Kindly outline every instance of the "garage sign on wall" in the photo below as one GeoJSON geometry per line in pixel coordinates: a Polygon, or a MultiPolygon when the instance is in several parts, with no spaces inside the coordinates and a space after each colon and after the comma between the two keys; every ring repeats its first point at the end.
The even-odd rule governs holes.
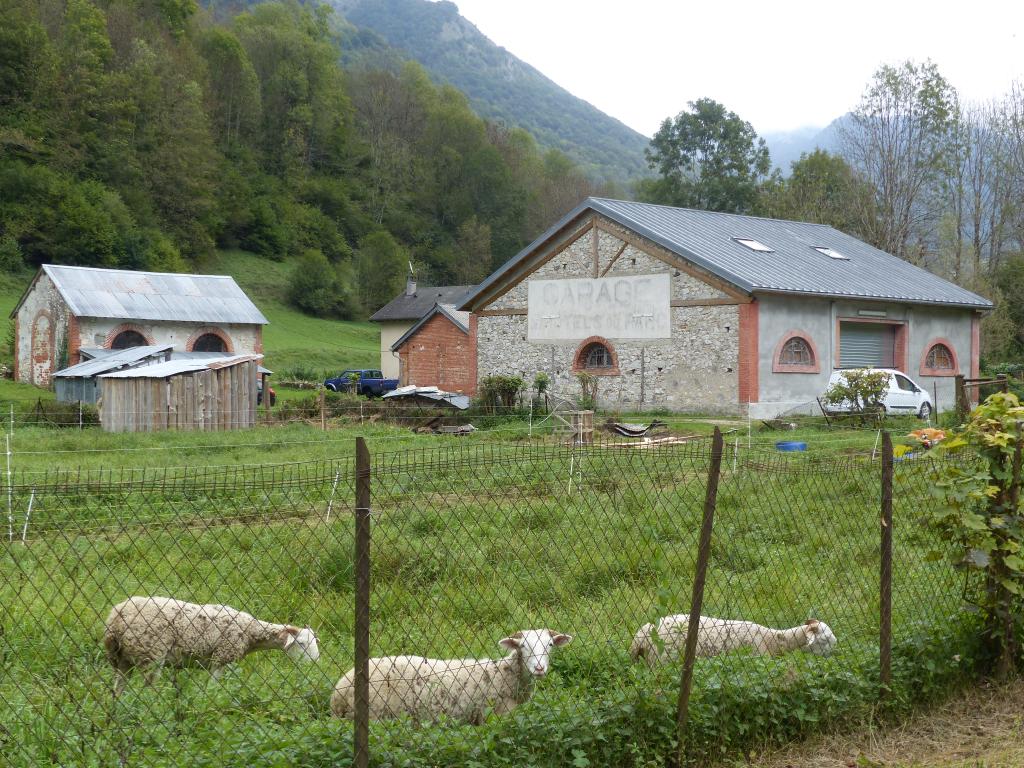
{"type": "Polygon", "coordinates": [[[612,277],[587,279],[533,280],[528,283],[528,341],[576,341],[592,336],[600,336],[612,339],[667,339],[671,336],[670,319],[671,286],[669,273],[612,277]]]}

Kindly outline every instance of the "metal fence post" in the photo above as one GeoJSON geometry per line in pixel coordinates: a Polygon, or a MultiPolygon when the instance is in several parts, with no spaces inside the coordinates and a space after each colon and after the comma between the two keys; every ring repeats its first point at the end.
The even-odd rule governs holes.
{"type": "Polygon", "coordinates": [[[691,605],[677,708],[677,765],[682,765],[685,752],[685,736],[688,718],[688,711],[694,664],[696,652],[706,573],[709,559],[714,515],[722,460],[724,449],[724,442],[720,429],[716,426],[713,437],[711,459],[708,476],[702,525],[691,601],[691,605]]]}
{"type": "Polygon", "coordinates": [[[881,492],[881,536],[880,569],[880,633],[879,637],[881,698],[886,698],[891,682],[891,597],[892,575],[892,524],[893,447],[889,431],[884,431],[883,436],[881,492]]]}
{"type": "Polygon", "coordinates": [[[367,768],[369,761],[369,659],[370,637],[370,541],[371,465],[369,452],[364,438],[356,437],[356,479],[355,540],[355,628],[354,633],[355,659],[354,766],[358,768],[367,768]]]}

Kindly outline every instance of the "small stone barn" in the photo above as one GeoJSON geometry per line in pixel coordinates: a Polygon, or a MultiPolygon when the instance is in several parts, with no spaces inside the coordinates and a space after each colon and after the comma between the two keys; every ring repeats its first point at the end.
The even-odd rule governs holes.
{"type": "Polygon", "coordinates": [[[454,305],[438,303],[392,345],[391,351],[398,355],[400,363],[400,385],[433,386],[445,391],[475,395],[477,382],[476,317],[467,312],[457,310],[454,305]]]}
{"type": "Polygon", "coordinates": [[[755,419],[811,409],[834,369],[867,366],[898,368],[938,395],[938,406],[952,408],[955,374],[978,374],[980,316],[992,307],[988,300],[828,226],[604,199],[588,198],[483,282],[458,307],[477,316],[477,375],[508,374],[531,379],[538,370],[551,375],[553,394],[576,398],[581,390],[573,375],[583,370],[599,377],[598,400],[605,407],[751,414],[755,419]]]}
{"type": "Polygon", "coordinates": [[[42,266],[12,312],[16,324],[15,379],[40,386],[50,386],[53,372],[81,362],[90,348],[116,349],[169,344],[178,352],[215,352],[228,355],[262,353],[262,328],[268,321],[230,276],[159,273],[53,265],[42,266]]]}
{"type": "Polygon", "coordinates": [[[408,277],[404,291],[373,314],[369,319],[380,326],[381,370],[386,378],[399,378],[401,373],[398,353],[392,350],[397,341],[434,309],[435,305],[440,304],[454,307],[472,290],[473,286],[460,285],[450,286],[418,287],[414,278],[408,277]]]}

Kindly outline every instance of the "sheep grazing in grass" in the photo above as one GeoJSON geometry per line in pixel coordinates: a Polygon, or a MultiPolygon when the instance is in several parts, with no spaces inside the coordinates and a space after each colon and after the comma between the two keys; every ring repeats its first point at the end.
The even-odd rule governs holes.
{"type": "MultiPolygon", "coordinates": [[[[481,724],[488,711],[504,715],[531,697],[535,680],[548,673],[550,651],[571,642],[572,636],[546,629],[533,629],[518,632],[499,641],[498,645],[511,652],[502,659],[465,659],[441,660],[412,656],[394,656],[369,659],[369,710],[371,720],[388,719],[407,714],[418,720],[433,719],[442,714],[470,724],[481,724]]],[[[355,670],[353,669],[337,682],[330,701],[332,714],[337,717],[354,717],[355,670]]]]}
{"type": "MultiPolygon", "coordinates": [[[[708,657],[743,648],[751,648],[756,654],[775,655],[800,650],[824,656],[829,655],[838,641],[828,624],[811,618],[801,625],[787,629],[775,629],[745,621],[729,620],[700,616],[696,654],[699,657],[708,657]]],[[[684,613],[660,618],[656,625],[648,622],[636,632],[629,652],[634,661],[642,659],[652,668],[660,664],[683,656],[690,617],[684,613]]]]}
{"type": "Polygon", "coordinates": [[[106,621],[104,641],[107,657],[116,672],[115,695],[121,693],[133,668],[143,669],[147,682],[151,682],[161,667],[199,666],[210,669],[215,677],[225,665],[238,661],[251,652],[258,650],[281,649],[294,658],[315,661],[319,656],[317,637],[311,629],[260,621],[248,613],[220,604],[196,604],[165,597],[140,597],[136,596],[114,605],[106,621]]]}

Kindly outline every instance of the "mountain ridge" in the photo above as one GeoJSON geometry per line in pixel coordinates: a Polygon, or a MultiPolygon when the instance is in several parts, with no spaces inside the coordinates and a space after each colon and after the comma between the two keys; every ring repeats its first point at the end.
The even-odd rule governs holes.
{"type": "MultiPolygon", "coordinates": [[[[524,128],[543,146],[560,150],[580,164],[597,180],[622,183],[651,174],[643,155],[650,139],[560,86],[531,65],[492,41],[458,11],[457,5],[447,0],[328,0],[333,8],[358,30],[369,30],[397,51],[422,64],[433,77],[465,92],[475,110],[483,117],[524,128]]],[[[347,56],[358,61],[361,52],[367,50],[370,60],[379,61],[383,51],[365,36],[351,36],[347,56]]]]}

